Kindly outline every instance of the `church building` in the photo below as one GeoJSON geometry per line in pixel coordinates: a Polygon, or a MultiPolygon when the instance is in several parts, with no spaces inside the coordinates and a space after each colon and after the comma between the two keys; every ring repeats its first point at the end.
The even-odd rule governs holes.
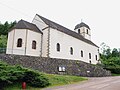
{"type": "Polygon", "coordinates": [[[33,56],[42,57],[55,58],[73,60],[78,60],[83,61],[88,63],[97,64],[99,60],[99,47],[91,41],[91,31],[90,27],[86,24],[82,22],[81,23],[76,25],[74,29],[75,30],[70,30],[67,28],[52,21],[41,16],[37,14],[36,14],[32,22],[32,23],[22,20],[21,20],[10,30],[9,31],[8,36],[7,49],[6,54],[13,54],[20,55],[33,56]]]}

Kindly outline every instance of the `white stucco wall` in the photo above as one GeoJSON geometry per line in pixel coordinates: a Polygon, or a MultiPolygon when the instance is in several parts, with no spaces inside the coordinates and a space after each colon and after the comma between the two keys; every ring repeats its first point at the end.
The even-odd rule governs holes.
{"type": "Polygon", "coordinates": [[[92,45],[86,43],[80,40],[68,35],[56,30],[51,28],[50,31],[50,57],[53,58],[57,58],[68,59],[79,60],[89,63],[89,59],[90,61],[91,59],[92,64],[96,64],[98,62],[95,58],[95,55],[99,56],[98,53],[98,48],[92,45]],[[56,49],[56,44],[59,43],[61,48],[60,47],[60,51],[59,53],[56,49]],[[70,54],[70,47],[74,48],[73,49],[73,55],[70,54]],[[90,60],[89,58],[89,54],[90,52],[92,57],[90,60]],[[81,50],[82,50],[84,54],[83,53],[83,57],[81,57],[81,50]]]}
{"type": "Polygon", "coordinates": [[[41,33],[33,32],[35,31],[28,30],[27,41],[27,43],[26,48],[27,46],[26,51],[26,55],[35,56],[41,56],[41,40],[42,34],[41,33]],[[35,40],[36,42],[36,49],[32,49],[32,41],[35,40]]]}
{"type": "Polygon", "coordinates": [[[41,18],[39,18],[36,14],[32,22],[34,24],[41,30],[45,28],[46,27],[47,27],[49,26],[45,24],[44,21],[41,20],[41,18]]]}
{"type": "Polygon", "coordinates": [[[13,42],[14,36],[13,38],[14,34],[14,30],[13,30],[8,33],[7,48],[6,53],[7,54],[12,54],[13,53],[13,49],[12,51],[14,40],[13,42]]]}
{"type": "Polygon", "coordinates": [[[43,31],[42,44],[42,57],[48,57],[48,32],[49,28],[47,28],[44,30],[43,31]]]}
{"type": "Polygon", "coordinates": [[[41,33],[38,33],[30,30],[24,29],[15,29],[11,31],[10,31],[8,35],[8,39],[7,50],[7,52],[5,53],[10,54],[24,55],[35,56],[40,56],[41,54],[41,33]],[[20,37],[22,40],[22,47],[17,47],[17,41],[20,37]],[[36,49],[32,49],[32,42],[34,39],[37,43],[36,49]]]}
{"type": "Polygon", "coordinates": [[[13,46],[13,53],[11,54],[24,55],[25,55],[25,47],[26,33],[26,29],[15,29],[13,37],[14,37],[14,39],[13,43],[14,41],[13,46]],[[17,47],[17,42],[18,38],[21,38],[22,40],[22,47],[17,47]]]}

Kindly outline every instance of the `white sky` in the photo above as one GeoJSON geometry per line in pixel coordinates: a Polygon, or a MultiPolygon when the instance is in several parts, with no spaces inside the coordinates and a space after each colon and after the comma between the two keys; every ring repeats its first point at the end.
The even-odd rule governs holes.
{"type": "Polygon", "coordinates": [[[88,24],[91,29],[92,37],[92,41],[98,45],[99,47],[101,43],[104,42],[109,46],[112,48],[120,48],[120,39],[119,41],[120,33],[120,5],[119,0],[0,0],[0,22],[3,23],[6,21],[10,21],[9,22],[22,19],[26,20],[30,22],[31,22],[34,17],[36,13],[40,15],[66,27],[72,30],[74,30],[75,25],[81,22],[81,18],[82,19],[84,23],[88,24]]]}

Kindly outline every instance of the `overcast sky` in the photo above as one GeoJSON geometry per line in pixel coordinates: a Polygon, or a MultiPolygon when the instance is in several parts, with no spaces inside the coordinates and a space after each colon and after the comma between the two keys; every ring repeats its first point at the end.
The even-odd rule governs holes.
{"type": "Polygon", "coordinates": [[[55,22],[68,28],[72,30],[74,30],[75,25],[80,23],[82,18],[82,20],[83,22],[89,25],[90,29],[91,27],[92,40],[95,44],[96,43],[99,47],[101,43],[104,42],[109,46],[112,48],[120,48],[120,39],[119,41],[120,33],[120,5],[119,0],[0,0],[0,22],[3,23],[6,21],[10,21],[9,22],[17,20],[18,21],[21,19],[27,20],[27,21],[31,22],[34,17],[36,13],[55,22]]]}

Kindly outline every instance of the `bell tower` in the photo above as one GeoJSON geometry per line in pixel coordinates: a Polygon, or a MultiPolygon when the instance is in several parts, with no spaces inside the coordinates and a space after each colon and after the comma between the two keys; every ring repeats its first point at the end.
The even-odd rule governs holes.
{"type": "Polygon", "coordinates": [[[74,30],[76,30],[74,31],[81,35],[85,38],[89,40],[91,40],[91,31],[88,25],[83,22],[81,22],[81,23],[76,25],[74,30]]]}

